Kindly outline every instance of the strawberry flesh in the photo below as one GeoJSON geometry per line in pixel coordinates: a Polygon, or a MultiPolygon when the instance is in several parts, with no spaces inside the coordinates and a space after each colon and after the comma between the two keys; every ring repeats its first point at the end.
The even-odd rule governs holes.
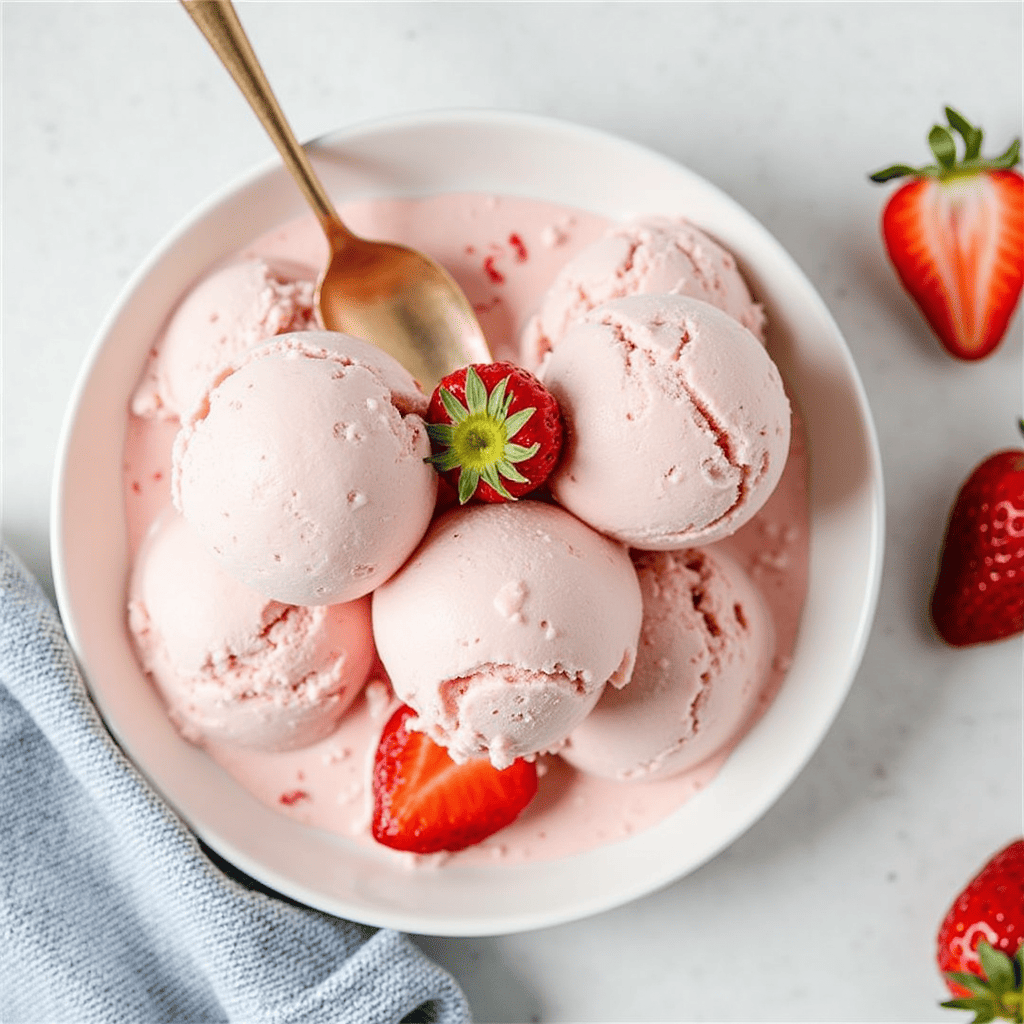
{"type": "Polygon", "coordinates": [[[884,209],[882,229],[888,253],[903,284],[946,349],[960,360],[978,360],[990,354],[1003,338],[1024,284],[1024,179],[1014,171],[991,171],[945,182],[934,178],[917,178],[897,191],[884,209]]]}
{"type": "Polygon", "coordinates": [[[372,833],[377,842],[394,849],[421,854],[460,850],[477,843],[512,823],[535,796],[537,789],[536,764],[519,759],[507,768],[499,771],[484,757],[461,764],[452,761],[446,750],[423,733],[411,730],[407,722],[416,715],[412,708],[402,704],[386,723],[375,756],[373,771],[373,810],[372,833]]]}
{"type": "Polygon", "coordinates": [[[975,468],[957,495],[948,521],[937,578],[931,600],[931,616],[937,631],[946,643],[958,647],[1000,640],[1024,631],[1024,450],[1006,450],[992,455],[975,468]]]}

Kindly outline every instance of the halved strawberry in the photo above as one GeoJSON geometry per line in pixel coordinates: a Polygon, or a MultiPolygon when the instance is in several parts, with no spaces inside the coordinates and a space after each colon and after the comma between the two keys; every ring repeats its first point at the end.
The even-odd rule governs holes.
{"type": "Polygon", "coordinates": [[[416,714],[409,706],[401,705],[386,723],[376,752],[373,769],[374,804],[372,834],[379,843],[398,850],[422,854],[459,850],[477,843],[513,822],[538,791],[536,764],[519,759],[499,772],[486,757],[459,764],[452,760],[445,749],[423,733],[410,730],[406,722],[416,714]]]}
{"type": "Polygon", "coordinates": [[[1008,449],[991,455],[976,466],[962,486],[951,509],[931,601],[931,618],[940,636],[950,645],[958,647],[1000,640],[1024,631],[1024,450],[1008,449]]]}
{"type": "Polygon", "coordinates": [[[427,459],[458,492],[460,504],[474,496],[486,502],[510,501],[539,487],[552,472],[562,448],[563,428],[558,402],[533,374],[509,362],[469,365],[445,377],[432,394],[427,416],[427,427],[434,453],[427,459]]]}
{"type": "Polygon", "coordinates": [[[1016,138],[1005,152],[992,160],[980,157],[983,132],[950,107],[945,107],[949,127],[934,125],[928,138],[936,163],[918,168],[899,163],[869,176],[878,183],[906,176],[914,177],[891,197],[883,213],[882,230],[887,250],[901,281],[947,350],[962,360],[979,360],[996,348],[1005,333],[1024,284],[1024,178],[1012,169],[1020,160],[1020,140],[1016,138]],[[954,131],[963,138],[964,154],[958,161],[954,131]]]}

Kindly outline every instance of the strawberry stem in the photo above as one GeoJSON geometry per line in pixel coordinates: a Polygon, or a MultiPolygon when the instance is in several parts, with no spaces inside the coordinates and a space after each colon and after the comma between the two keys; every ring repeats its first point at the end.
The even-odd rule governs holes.
{"type": "Polygon", "coordinates": [[[992,170],[1008,170],[1020,162],[1020,138],[1014,139],[1006,150],[995,158],[986,159],[980,156],[983,133],[982,129],[974,125],[952,107],[946,106],[945,111],[949,127],[935,124],[928,133],[928,143],[936,162],[919,167],[901,163],[892,165],[869,175],[871,181],[882,183],[905,176],[932,177],[942,180],[968,176],[992,170]],[[953,131],[963,140],[963,157],[957,160],[957,143],[953,131]]]}

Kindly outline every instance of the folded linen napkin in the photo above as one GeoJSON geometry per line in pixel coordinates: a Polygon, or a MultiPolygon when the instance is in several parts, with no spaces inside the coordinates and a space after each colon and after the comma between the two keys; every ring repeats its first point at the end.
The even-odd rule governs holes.
{"type": "Polygon", "coordinates": [[[471,1020],[465,998],[452,978],[399,933],[359,925],[286,901],[226,875],[207,857],[197,840],[154,792],[108,735],[87,693],[53,606],[16,558],[0,546],[0,1019],[6,1023],[236,1021],[273,1024],[396,1024],[404,1019],[459,1024],[471,1020]]]}

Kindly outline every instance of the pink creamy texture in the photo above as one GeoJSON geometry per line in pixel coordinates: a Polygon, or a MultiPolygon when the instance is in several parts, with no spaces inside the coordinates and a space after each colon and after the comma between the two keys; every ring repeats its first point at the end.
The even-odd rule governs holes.
{"type": "Polygon", "coordinates": [[[757,587],[728,555],[709,546],[682,550],[634,553],[643,599],[643,625],[635,667],[627,687],[606,689],[593,711],[573,730],[559,754],[582,771],[622,781],[665,777],[698,766],[741,730],[756,703],[774,650],[774,630],[769,611],[757,587]]]}
{"type": "MultiPolygon", "coordinates": [[[[631,835],[662,819],[711,782],[730,752],[729,746],[697,768],[677,776],[641,783],[621,783],[583,774],[555,755],[540,757],[541,780],[538,796],[515,823],[478,845],[458,854],[419,859],[379,847],[369,836],[370,799],[368,769],[379,732],[394,699],[379,667],[331,737],[303,750],[266,754],[209,744],[208,754],[259,800],[298,821],[376,848],[381,854],[414,864],[493,862],[515,863],[566,856],[631,835]]],[[[340,212],[353,229],[371,237],[391,238],[428,252],[448,268],[474,304],[496,359],[517,357],[520,334],[560,269],[579,251],[605,233],[610,222],[593,214],[526,199],[455,194],[411,200],[379,200],[344,205],[340,212]]],[[[765,710],[784,681],[799,626],[808,572],[808,452],[799,410],[794,408],[789,458],[777,488],[756,516],[731,537],[719,542],[750,574],[772,611],[777,653],[757,704],[759,714],[765,710]]],[[[170,460],[177,423],[128,414],[124,475],[130,550],[135,553],[151,521],[170,503],[170,460]]],[[[327,249],[315,219],[304,216],[256,240],[237,256],[288,260],[320,267],[327,249]]],[[[771,352],[773,330],[768,305],[767,345],[771,352]]]]}
{"type": "Polygon", "coordinates": [[[779,481],[789,448],[791,411],[778,370],[761,343],[731,316],[704,301],[678,295],[643,295],[615,299],[585,314],[564,335],[540,370],[540,377],[561,405],[565,422],[566,445],[548,483],[555,500],[595,528],[635,548],[669,550],[713,542],[731,534],[752,517],[779,481]]]}
{"type": "Polygon", "coordinates": [[[555,750],[569,732],[592,710],[606,685],[623,686],[629,678],[636,656],[642,609],[640,586],[628,552],[556,505],[526,498],[516,502],[469,504],[441,515],[402,570],[373,594],[372,605],[373,630],[379,656],[399,697],[416,710],[422,728],[459,760],[487,752],[496,767],[505,768],[517,757],[555,750]]]}
{"type": "Polygon", "coordinates": [[[733,256],[693,225],[678,218],[648,217],[613,226],[605,236],[565,265],[550,286],[537,313],[529,319],[521,338],[521,356],[526,367],[534,369],[562,338],[573,323],[589,311],[613,299],[643,294],[670,294],[690,296],[710,303],[730,314],[764,342],[765,319],[761,305],[753,301],[733,256]]]}
{"type": "Polygon", "coordinates": [[[296,605],[332,604],[358,599],[391,576],[412,552],[431,520],[438,490],[437,475],[425,460],[431,449],[423,418],[428,404],[411,374],[374,345],[330,332],[309,330],[268,341],[239,357],[184,419],[173,449],[172,501],[226,571],[262,595],[296,605]]]}
{"type": "Polygon", "coordinates": [[[132,398],[132,410],[140,414],[174,419],[182,416],[200,400],[204,380],[227,361],[273,335],[308,329],[314,325],[314,270],[299,265],[254,259],[228,265],[202,280],[174,312],[157,345],[152,348],[141,380],[132,398]]]}
{"type": "Polygon", "coordinates": [[[361,689],[374,662],[369,600],[303,608],[276,602],[246,587],[217,564],[181,517],[169,509],[154,525],[136,557],[129,588],[128,619],[140,660],[156,684],[180,733],[198,743],[205,737],[257,749],[277,750],[302,748],[329,735],[361,689]]]}

